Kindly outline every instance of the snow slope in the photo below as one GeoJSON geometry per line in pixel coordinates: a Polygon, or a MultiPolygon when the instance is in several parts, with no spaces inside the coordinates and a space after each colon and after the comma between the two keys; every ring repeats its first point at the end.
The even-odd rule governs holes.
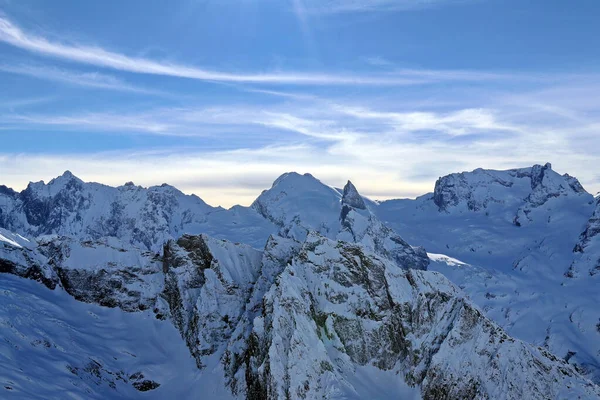
{"type": "Polygon", "coordinates": [[[211,398],[227,399],[231,397],[225,387],[220,374],[207,369],[201,375],[178,332],[170,322],[157,320],[151,312],[127,313],[123,311],[79,302],[60,289],[52,291],[36,282],[0,273],[0,324],[2,335],[0,342],[0,399],[134,399],[195,398],[200,393],[211,398]],[[151,386],[144,381],[160,384],[156,389],[143,392],[136,389],[151,386]]]}

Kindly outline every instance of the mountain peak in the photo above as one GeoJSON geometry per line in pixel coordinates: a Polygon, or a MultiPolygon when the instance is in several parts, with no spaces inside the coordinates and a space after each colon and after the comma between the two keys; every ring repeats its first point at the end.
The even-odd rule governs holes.
{"type": "Polygon", "coordinates": [[[273,183],[272,188],[284,182],[321,182],[309,173],[301,174],[293,171],[284,173],[277,178],[273,183]]]}
{"type": "Polygon", "coordinates": [[[48,185],[52,185],[70,182],[71,181],[83,182],[83,181],[74,175],[71,171],[67,170],[63,173],[63,174],[55,178],[48,182],[48,185]]]}
{"type": "Polygon", "coordinates": [[[534,189],[543,183],[544,178],[546,173],[549,169],[551,172],[552,168],[551,163],[547,163],[543,166],[537,164],[532,167],[531,172],[531,188],[534,189]]]}
{"type": "Polygon", "coordinates": [[[343,189],[342,205],[343,204],[350,206],[354,208],[363,210],[367,208],[363,199],[360,195],[355,187],[349,179],[343,189]]]}

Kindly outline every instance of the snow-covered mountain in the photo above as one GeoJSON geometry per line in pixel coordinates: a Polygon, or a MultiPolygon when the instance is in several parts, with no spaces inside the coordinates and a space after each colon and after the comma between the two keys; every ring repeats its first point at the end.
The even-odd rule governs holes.
{"type": "Polygon", "coordinates": [[[262,246],[270,230],[270,224],[247,208],[226,210],[209,206],[197,196],[184,194],[172,186],[165,184],[148,188],[137,186],[130,182],[116,188],[96,183],[85,183],[67,170],[64,174],[46,183],[42,182],[30,183],[24,191],[18,193],[6,188],[0,190],[0,227],[31,237],[56,234],[74,237],[84,240],[92,240],[109,236],[159,253],[165,241],[185,233],[213,233],[217,226],[221,235],[228,235],[228,226],[234,226],[236,232],[243,233],[243,237],[231,238],[262,246]]]}
{"type": "Polygon", "coordinates": [[[425,247],[430,254],[432,269],[442,272],[462,288],[494,320],[503,326],[511,335],[546,348],[575,365],[596,382],[600,382],[600,314],[597,308],[600,298],[592,271],[600,255],[600,247],[594,245],[597,201],[573,177],[556,173],[547,165],[504,171],[478,170],[439,178],[433,192],[412,200],[394,200],[382,202],[376,210],[378,216],[408,241],[425,247]]]}
{"type": "Polygon", "coordinates": [[[0,286],[8,301],[0,310],[0,319],[13,333],[0,347],[8,395],[53,398],[67,385],[79,397],[133,398],[138,393],[159,398],[179,393],[181,398],[304,398],[308,399],[409,398],[445,399],[600,398],[600,362],[599,295],[594,285],[600,252],[599,205],[572,176],[556,174],[549,165],[505,171],[478,170],[439,178],[433,193],[414,200],[372,201],[361,196],[351,181],[342,189],[332,188],[308,174],[286,173],[248,207],[214,208],[167,185],[145,189],[129,184],[116,188],[81,181],[68,172],[46,184],[32,183],[21,193],[0,187],[0,273],[0,286]],[[119,323],[118,347],[107,350],[100,336],[110,338],[110,323],[119,323]],[[67,349],[69,340],[58,326],[78,335],[72,336],[89,361],[75,359],[75,349],[67,349]],[[34,316],[36,300],[48,318],[15,320],[14,308],[34,316]],[[171,367],[161,334],[177,360],[185,347],[189,359],[171,367]],[[44,365],[48,372],[38,376],[48,382],[27,386],[44,365]],[[53,300],[60,303],[62,311],[52,318],[53,300]],[[121,355],[130,353],[141,359],[139,364],[121,355]],[[143,337],[159,348],[138,343],[143,337]],[[42,351],[35,343],[51,343],[42,351]],[[98,322],[86,323],[92,313],[98,322]]]}

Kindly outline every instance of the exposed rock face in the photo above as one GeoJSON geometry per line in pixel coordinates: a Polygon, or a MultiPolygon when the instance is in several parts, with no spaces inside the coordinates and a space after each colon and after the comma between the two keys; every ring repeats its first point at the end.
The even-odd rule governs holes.
{"type": "Polygon", "coordinates": [[[588,221],[583,232],[580,234],[579,239],[573,250],[575,258],[565,275],[568,277],[573,277],[583,275],[595,276],[600,274],[600,198],[595,199],[595,209],[592,215],[588,221]]]}
{"type": "Polygon", "coordinates": [[[222,344],[229,339],[243,312],[245,304],[249,300],[252,286],[257,279],[260,266],[261,253],[248,246],[211,238],[205,235],[195,236],[185,235],[176,241],[169,241],[165,246],[163,268],[165,275],[165,290],[162,296],[168,303],[172,319],[186,341],[199,367],[203,366],[202,357],[214,354],[222,344]]]}
{"type": "Polygon", "coordinates": [[[57,275],[54,270],[50,267],[47,259],[35,249],[36,244],[16,234],[12,233],[0,228],[0,273],[8,273],[34,280],[40,282],[50,289],[54,289],[57,285],[59,280],[57,275]]]}
{"type": "Polygon", "coordinates": [[[342,204],[347,205],[353,208],[361,210],[365,210],[367,208],[363,199],[358,192],[356,188],[352,183],[353,182],[348,181],[343,190],[342,204]]]}
{"type": "Polygon", "coordinates": [[[581,233],[580,238],[578,245],[577,251],[584,252],[586,247],[588,247],[592,241],[596,240],[600,235],[600,198],[595,200],[596,207],[586,226],[584,231],[581,233]]]}
{"type": "Polygon", "coordinates": [[[362,198],[354,186],[349,181],[344,190],[344,194],[350,193],[350,201],[344,196],[342,210],[340,215],[341,229],[336,238],[340,240],[362,244],[367,249],[386,258],[396,262],[401,268],[426,270],[429,260],[424,248],[411,246],[392,230],[381,223],[378,218],[366,210],[364,203],[357,200],[362,198]],[[358,204],[358,209],[351,204],[358,204]]]}

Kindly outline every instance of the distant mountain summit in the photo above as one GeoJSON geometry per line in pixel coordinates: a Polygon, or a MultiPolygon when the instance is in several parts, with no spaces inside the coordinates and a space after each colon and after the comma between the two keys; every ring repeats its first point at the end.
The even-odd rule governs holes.
{"type": "Polygon", "coordinates": [[[535,165],[529,168],[514,169],[503,171],[477,169],[473,171],[447,175],[437,180],[433,194],[433,201],[441,211],[451,212],[462,211],[482,211],[495,206],[507,206],[512,205],[518,207],[515,223],[519,223],[526,218],[531,209],[544,205],[550,198],[562,196],[577,195],[589,195],[583,188],[577,179],[566,174],[560,175],[552,170],[551,163],[543,165],[535,165]]]}

